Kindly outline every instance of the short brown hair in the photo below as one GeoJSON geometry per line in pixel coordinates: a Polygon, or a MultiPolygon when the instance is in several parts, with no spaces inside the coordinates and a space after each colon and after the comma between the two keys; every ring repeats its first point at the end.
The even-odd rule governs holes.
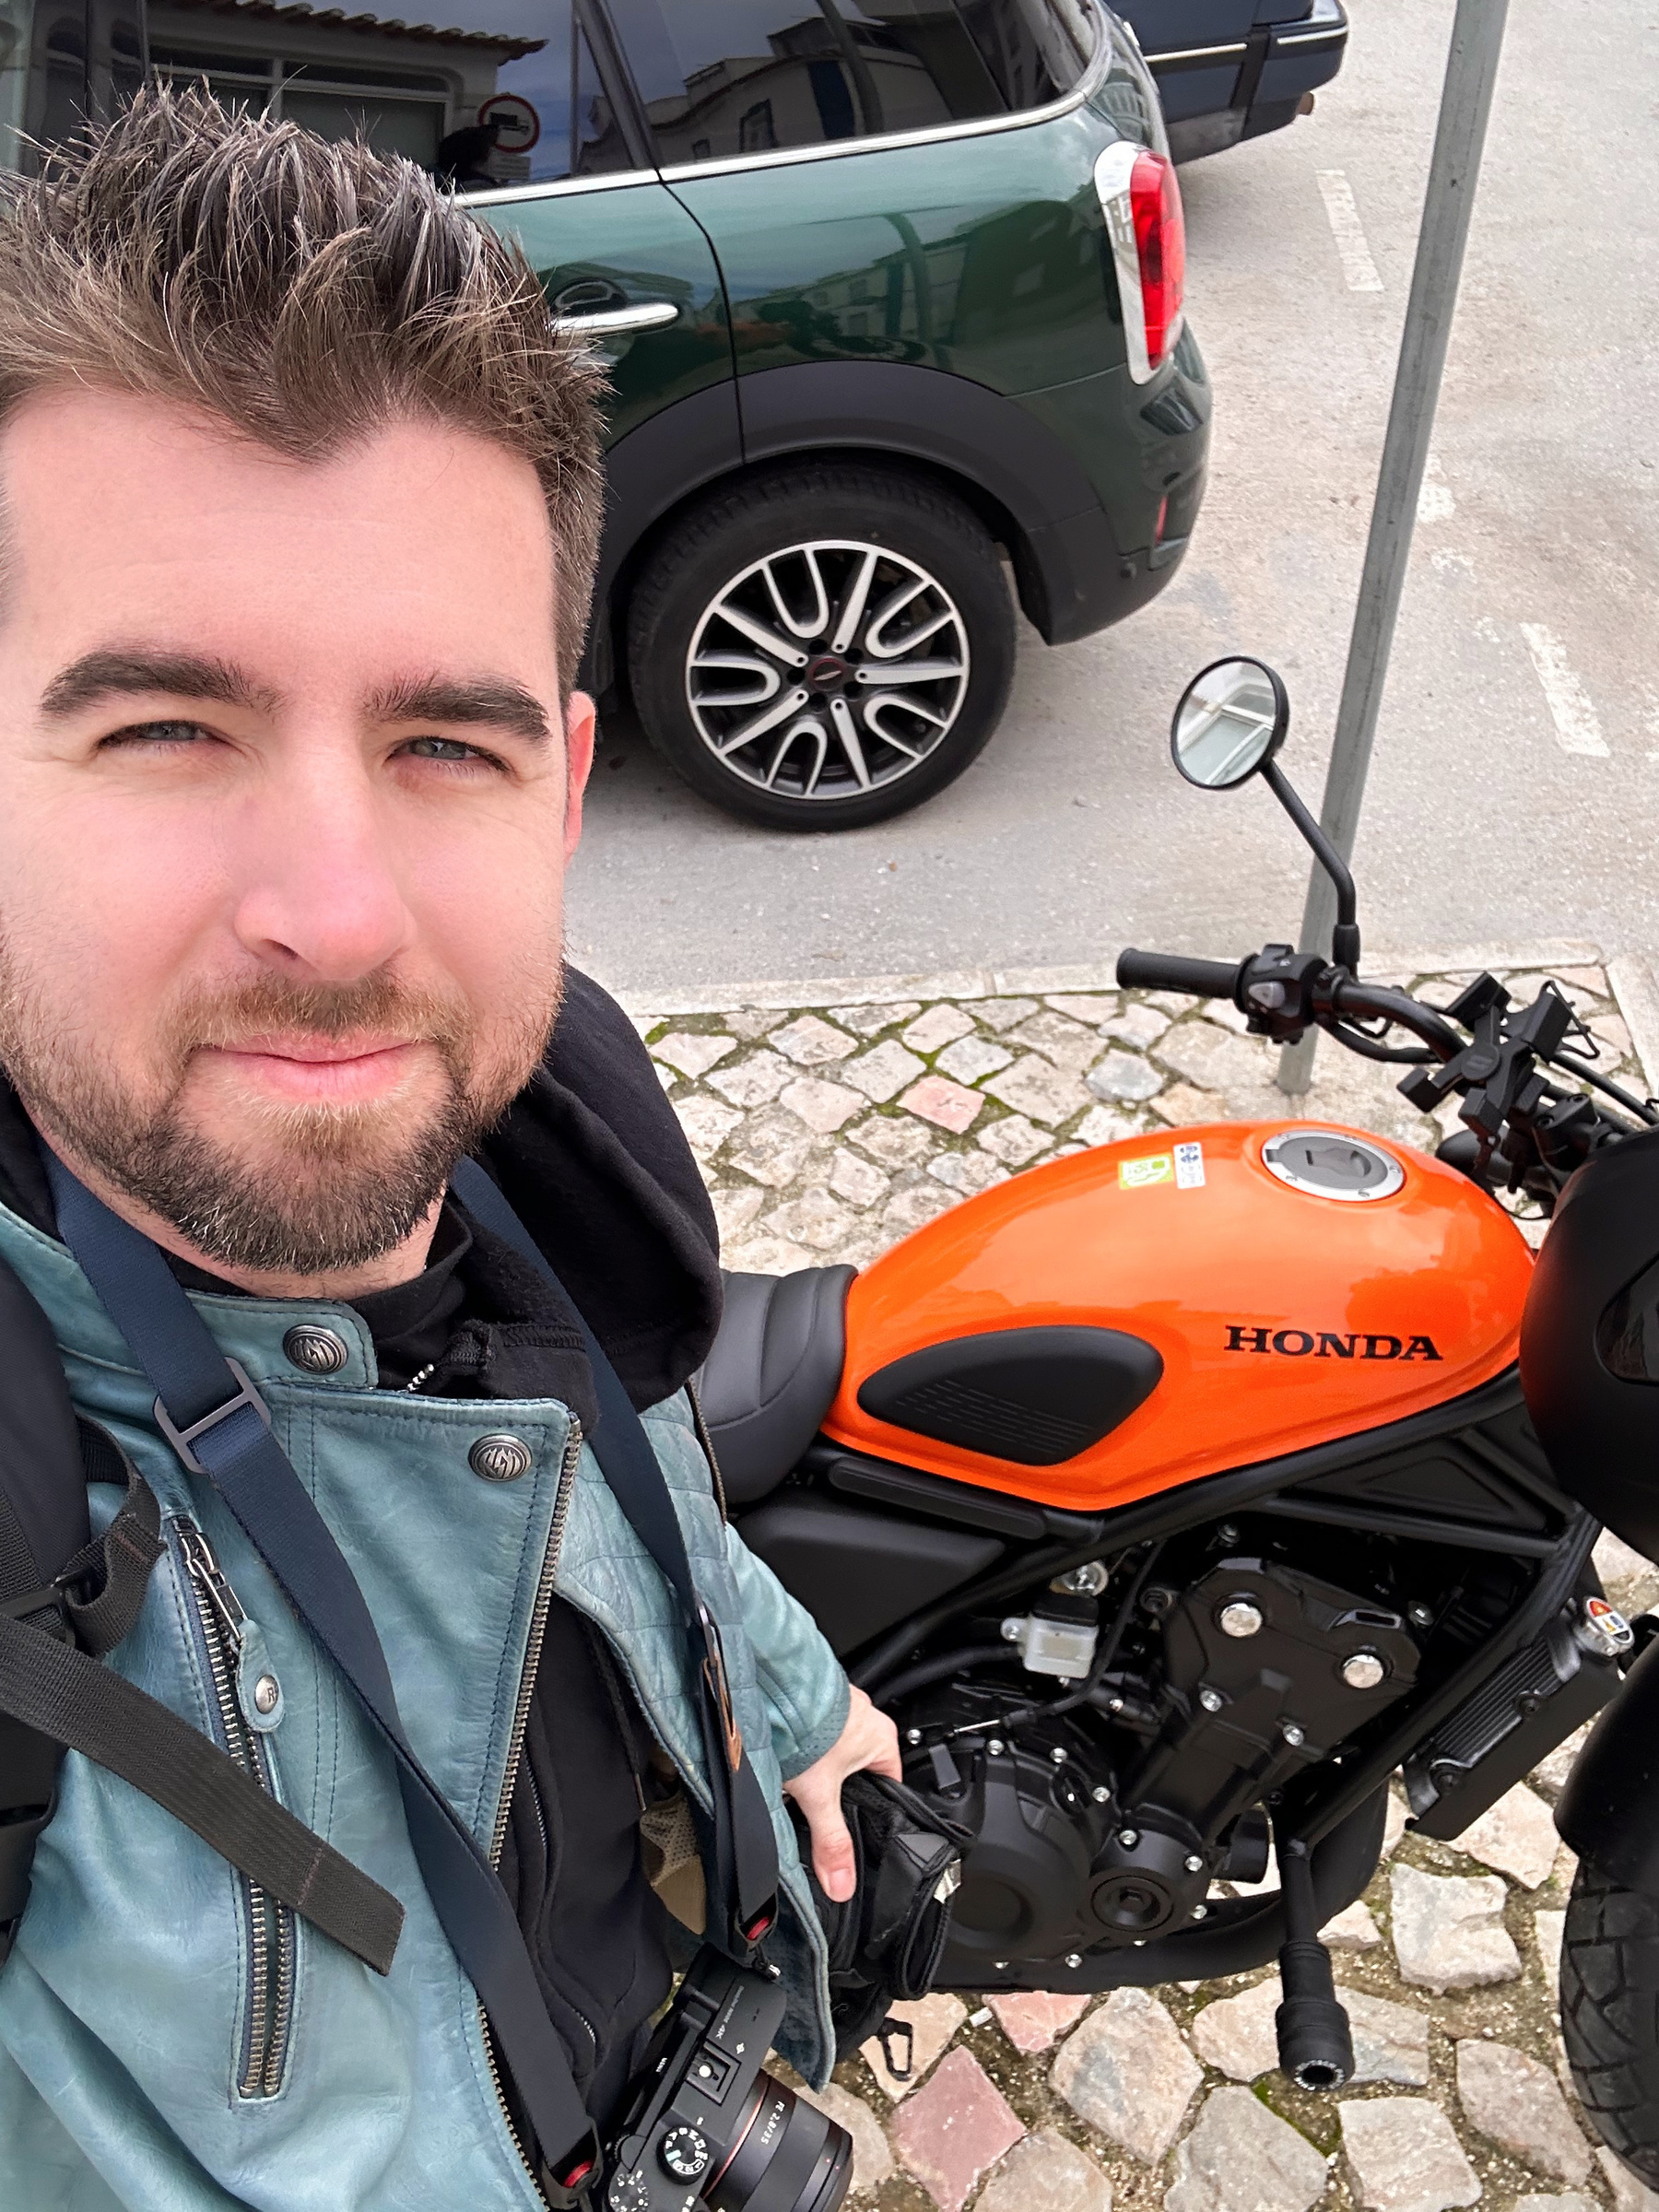
{"type": "Polygon", "coordinates": [[[602,514],[597,407],[604,379],[591,356],[556,331],[537,280],[519,247],[470,216],[413,163],[220,105],[203,89],[147,90],[115,119],[56,157],[43,177],[0,185],[0,425],[28,395],[53,387],[88,383],[201,406],[263,445],[300,460],[320,459],[394,419],[453,422],[524,456],[542,483],[554,548],[558,660],[563,688],[572,680],[585,629],[602,514]]]}

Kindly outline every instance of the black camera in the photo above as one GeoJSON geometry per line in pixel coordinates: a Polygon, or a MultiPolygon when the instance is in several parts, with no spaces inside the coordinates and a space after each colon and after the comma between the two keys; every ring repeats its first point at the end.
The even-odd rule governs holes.
{"type": "Polygon", "coordinates": [[[713,2212],[837,2212],[851,2185],[852,2140],[845,2131],[761,2068],[786,2009],[784,1992],[775,1977],[741,1968],[709,1946],[699,1953],[652,2041],[607,2161],[607,2212],[688,2212],[700,2204],[713,2212]]]}

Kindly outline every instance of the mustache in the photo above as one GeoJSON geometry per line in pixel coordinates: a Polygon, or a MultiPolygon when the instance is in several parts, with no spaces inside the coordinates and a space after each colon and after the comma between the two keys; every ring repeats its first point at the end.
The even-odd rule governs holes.
{"type": "Polygon", "coordinates": [[[447,1054],[458,1053],[466,1041],[470,1026],[465,1006],[430,991],[413,987],[382,971],[342,984],[295,983],[269,973],[210,995],[194,994],[172,1010],[164,1029],[178,1065],[201,1049],[232,1049],[251,1038],[273,1033],[306,1034],[332,1041],[362,1031],[391,1031],[413,1042],[432,1042],[447,1054]]]}

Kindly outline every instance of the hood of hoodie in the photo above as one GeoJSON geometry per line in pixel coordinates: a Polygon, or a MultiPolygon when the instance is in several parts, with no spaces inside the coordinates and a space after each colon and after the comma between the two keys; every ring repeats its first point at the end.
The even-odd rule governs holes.
{"type": "MultiPolygon", "coordinates": [[[[609,994],[578,970],[566,969],[564,997],[544,1062],[477,1151],[596,1335],[637,1406],[654,1405],[677,1391],[706,1358],[720,1322],[721,1288],[716,1219],[692,1155],[639,1034],[609,994]]],[[[9,1084],[0,1080],[0,1202],[45,1233],[56,1235],[55,1215],[31,1124],[9,1084]]]]}

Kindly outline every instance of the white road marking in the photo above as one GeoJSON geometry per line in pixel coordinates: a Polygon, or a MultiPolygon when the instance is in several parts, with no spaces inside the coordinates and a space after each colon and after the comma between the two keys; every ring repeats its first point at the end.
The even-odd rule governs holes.
{"type": "Polygon", "coordinates": [[[1344,170],[1317,171],[1316,177],[1348,288],[1358,292],[1381,292],[1384,288],[1369,247],[1353,193],[1344,170]]]}
{"type": "Polygon", "coordinates": [[[1438,454],[1431,451],[1427,459],[1424,477],[1419,489],[1416,520],[1420,524],[1436,523],[1450,519],[1455,511],[1455,501],[1438,454]]]}
{"type": "Polygon", "coordinates": [[[1562,641],[1544,624],[1522,623],[1520,629],[1556,727],[1558,740],[1564,752],[1583,757],[1606,758],[1610,755],[1593,703],[1583,681],[1568,662],[1562,641]]]}

